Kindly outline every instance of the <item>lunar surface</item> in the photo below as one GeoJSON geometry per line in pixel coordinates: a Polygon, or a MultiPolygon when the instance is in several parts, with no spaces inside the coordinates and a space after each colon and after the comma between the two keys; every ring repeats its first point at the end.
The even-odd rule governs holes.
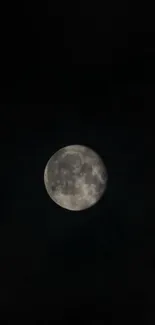
{"type": "Polygon", "coordinates": [[[49,160],[45,168],[44,175],[44,181],[47,192],[52,200],[57,204],[63,208],[70,210],[77,211],[86,209],[92,206],[99,201],[105,191],[107,183],[107,171],[105,166],[102,160],[98,154],[91,149],[87,147],[79,145],[71,145],[58,150],[49,160]]]}

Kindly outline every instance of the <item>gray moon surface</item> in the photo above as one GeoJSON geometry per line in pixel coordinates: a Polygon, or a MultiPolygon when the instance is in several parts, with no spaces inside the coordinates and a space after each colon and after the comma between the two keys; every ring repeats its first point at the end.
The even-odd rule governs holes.
{"type": "Polygon", "coordinates": [[[52,155],[52,156],[48,161],[44,171],[44,182],[46,190],[50,197],[55,203],[63,208],[74,211],[78,211],[83,210],[89,208],[98,202],[101,198],[106,189],[108,177],[106,168],[103,161],[99,155],[89,147],[78,145],[71,145],[60,149],[52,155]]]}

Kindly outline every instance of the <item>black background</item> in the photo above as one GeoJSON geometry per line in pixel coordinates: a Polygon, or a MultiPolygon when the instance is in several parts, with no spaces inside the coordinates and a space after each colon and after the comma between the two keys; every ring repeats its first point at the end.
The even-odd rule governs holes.
{"type": "Polygon", "coordinates": [[[154,278],[155,256],[153,205],[153,135],[154,81],[155,70],[153,18],[151,14],[151,8],[145,8],[123,2],[103,4],[98,3],[92,4],[81,1],[76,4],[26,1],[21,3],[3,4],[1,26],[1,151],[1,219],[0,236],[0,296],[1,318],[13,322],[14,318],[19,319],[20,323],[34,322],[41,320],[44,325],[51,321],[58,320],[62,323],[85,321],[94,324],[114,324],[119,321],[125,323],[136,321],[152,324],[154,316],[154,298],[155,282],[154,278]],[[83,212],[71,212],[60,208],[51,201],[44,188],[43,174],[46,163],[53,153],[63,146],[76,143],[90,146],[101,155],[107,168],[109,178],[107,190],[102,200],[95,206],[83,212]]]}

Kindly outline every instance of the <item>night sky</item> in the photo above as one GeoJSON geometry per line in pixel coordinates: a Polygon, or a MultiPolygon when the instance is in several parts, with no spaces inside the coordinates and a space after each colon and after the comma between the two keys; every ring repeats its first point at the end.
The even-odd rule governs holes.
{"type": "Polygon", "coordinates": [[[1,55],[0,101],[1,105],[0,125],[1,147],[1,176],[0,251],[0,318],[11,324],[18,319],[21,324],[38,323],[47,324],[53,321],[76,324],[83,321],[90,324],[116,324],[116,322],[133,323],[133,318],[137,324],[154,324],[155,260],[155,222],[153,216],[153,172],[154,168],[153,147],[153,134],[154,80],[155,71],[154,38],[151,16],[147,9],[141,9],[129,7],[127,3],[115,3],[89,5],[79,1],[77,7],[72,4],[58,4],[24,1],[18,6],[14,3],[9,8],[2,8],[5,17],[1,22],[1,55]],[[79,212],[68,211],[57,206],[49,197],[45,189],[43,179],[45,166],[50,157],[62,147],[71,144],[79,144],[91,147],[103,158],[108,174],[107,189],[102,199],[90,209],[79,212]]]}

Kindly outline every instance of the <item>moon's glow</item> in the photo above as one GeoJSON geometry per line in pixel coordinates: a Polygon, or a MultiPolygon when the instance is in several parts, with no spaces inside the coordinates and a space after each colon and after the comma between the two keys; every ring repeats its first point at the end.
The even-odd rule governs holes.
{"type": "Polygon", "coordinates": [[[47,192],[52,200],[60,206],[66,209],[71,210],[83,210],[93,205],[100,199],[104,192],[106,188],[107,180],[107,173],[106,168],[103,162],[99,156],[90,148],[78,145],[72,145],[59,149],[49,160],[45,168],[44,175],[44,181],[47,192]]]}

